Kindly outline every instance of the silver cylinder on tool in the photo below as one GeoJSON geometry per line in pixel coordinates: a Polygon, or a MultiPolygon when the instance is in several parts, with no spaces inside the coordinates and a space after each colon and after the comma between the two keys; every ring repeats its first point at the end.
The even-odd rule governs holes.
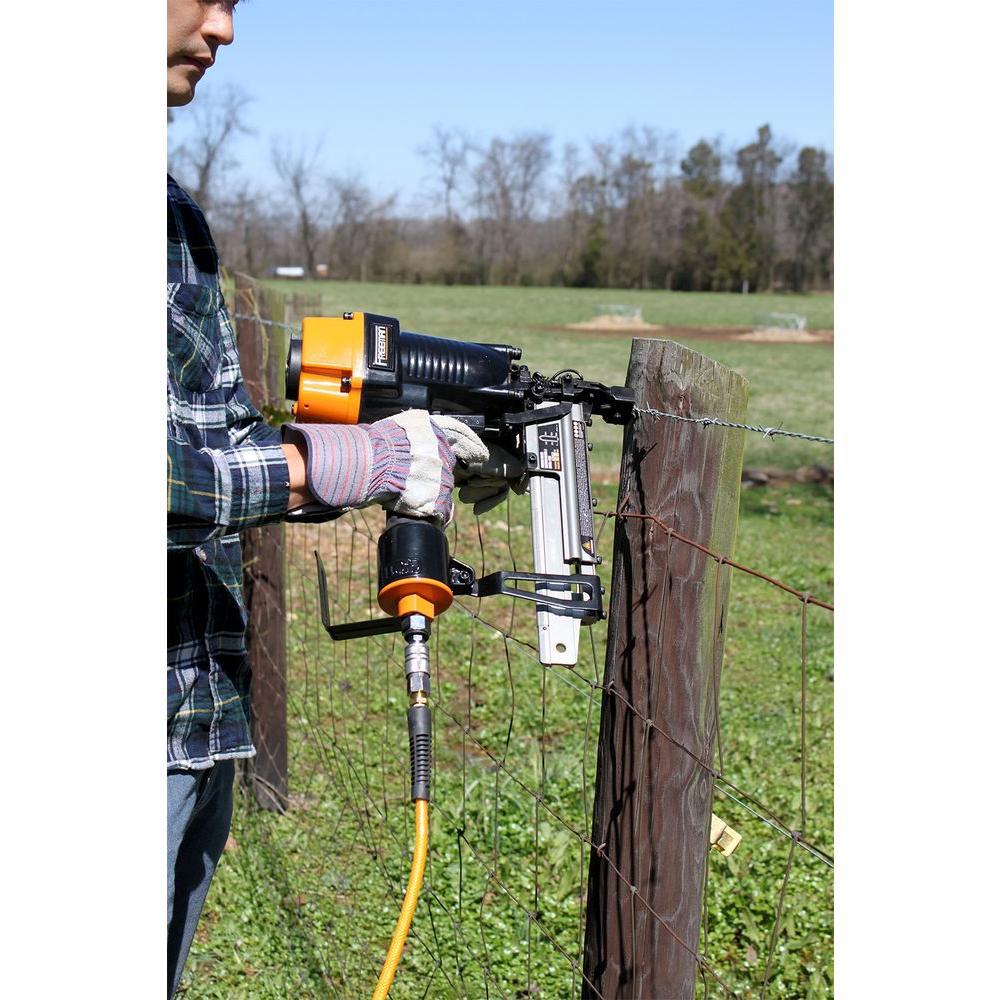
{"type": "Polygon", "coordinates": [[[431,667],[428,643],[430,626],[429,620],[424,615],[412,614],[405,619],[402,629],[405,643],[404,656],[404,669],[408,693],[422,692],[427,696],[430,692],[430,671],[431,667]]]}
{"type": "MultiPolygon", "coordinates": [[[[535,573],[565,575],[576,574],[595,575],[597,562],[585,417],[581,404],[573,404],[570,411],[548,422],[530,423],[525,429],[525,445],[528,458],[529,489],[532,511],[532,540],[535,573]]],[[[582,619],[539,609],[537,615],[540,663],[574,665],[578,659],[580,624],[591,624],[594,618],[582,619]]],[[[551,583],[543,587],[539,585],[537,592],[549,596],[566,598],[571,585],[551,583]]],[[[557,403],[538,404],[539,413],[557,403]]]]}

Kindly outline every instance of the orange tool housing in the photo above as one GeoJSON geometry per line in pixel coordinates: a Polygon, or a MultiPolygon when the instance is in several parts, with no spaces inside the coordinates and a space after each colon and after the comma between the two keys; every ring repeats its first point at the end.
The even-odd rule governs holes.
{"type": "Polygon", "coordinates": [[[297,400],[291,408],[297,422],[320,422],[346,424],[358,424],[366,368],[365,357],[365,314],[361,311],[338,317],[308,317],[302,320],[301,372],[297,400]]]}

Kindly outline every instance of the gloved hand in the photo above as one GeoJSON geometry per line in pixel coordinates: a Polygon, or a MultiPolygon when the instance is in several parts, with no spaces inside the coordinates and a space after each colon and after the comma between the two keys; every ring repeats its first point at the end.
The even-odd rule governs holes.
{"type": "Polygon", "coordinates": [[[443,526],[451,521],[453,510],[454,469],[456,461],[481,462],[489,458],[488,448],[469,427],[450,417],[431,417],[426,411],[412,410],[368,425],[292,424],[283,425],[283,440],[303,442],[307,451],[306,471],[308,487],[318,502],[299,509],[309,516],[319,507],[344,509],[378,503],[394,513],[417,517],[435,517],[443,526]]]}
{"type": "Polygon", "coordinates": [[[474,513],[478,516],[489,511],[505,500],[511,488],[520,493],[525,491],[521,484],[524,471],[523,461],[501,447],[486,443],[489,455],[485,461],[456,466],[455,479],[459,487],[459,499],[463,502],[473,504],[474,513]]]}

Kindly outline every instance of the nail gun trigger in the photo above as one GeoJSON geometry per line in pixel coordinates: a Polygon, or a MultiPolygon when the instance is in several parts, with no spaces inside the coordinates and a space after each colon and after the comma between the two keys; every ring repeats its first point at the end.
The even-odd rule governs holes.
{"type": "Polygon", "coordinates": [[[538,423],[549,422],[570,413],[572,408],[572,403],[561,403],[553,406],[543,407],[518,413],[505,413],[502,420],[508,427],[515,428],[538,423]]]}

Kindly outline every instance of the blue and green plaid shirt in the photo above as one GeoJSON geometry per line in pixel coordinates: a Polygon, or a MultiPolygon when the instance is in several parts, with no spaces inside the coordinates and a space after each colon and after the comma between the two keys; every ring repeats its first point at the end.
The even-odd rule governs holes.
{"type": "Polygon", "coordinates": [[[249,399],[242,380],[235,338],[220,288],[218,255],[202,211],[168,174],[167,183],[168,487],[167,766],[203,770],[218,760],[254,755],[249,726],[250,671],[244,639],[247,618],[242,593],[242,560],[238,530],[283,519],[288,503],[288,473],[278,430],[267,425],[249,399]]]}

